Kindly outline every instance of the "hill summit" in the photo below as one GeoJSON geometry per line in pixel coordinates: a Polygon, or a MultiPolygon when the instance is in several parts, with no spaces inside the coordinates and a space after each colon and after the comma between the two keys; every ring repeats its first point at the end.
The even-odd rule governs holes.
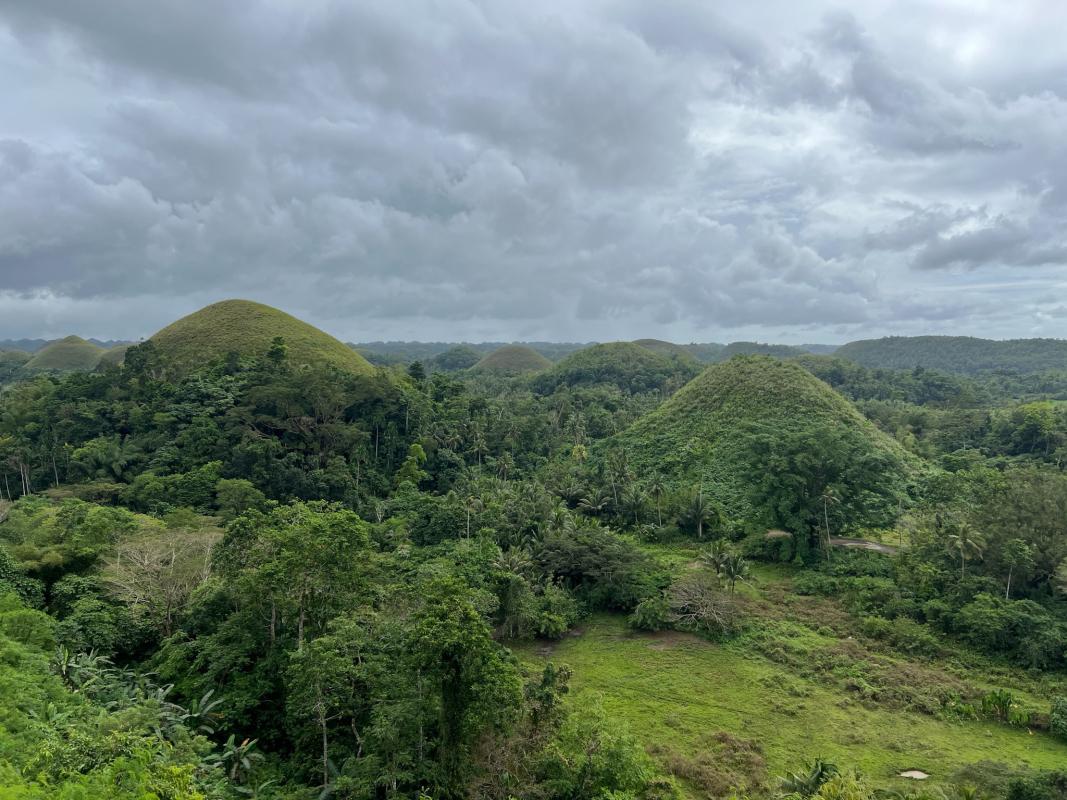
{"type": "Polygon", "coordinates": [[[87,371],[95,368],[105,350],[100,347],[77,336],[72,335],[50,343],[37,352],[25,365],[24,369],[28,371],[87,371]]]}
{"type": "Polygon", "coordinates": [[[541,371],[551,367],[552,363],[538,352],[529,347],[521,345],[506,345],[488,354],[472,367],[473,371],[510,375],[522,374],[541,371]]]}
{"type": "Polygon", "coordinates": [[[327,364],[355,374],[370,374],[374,368],[353,349],[317,328],[278,309],[251,301],[234,299],[212,304],[180,319],[150,337],[160,354],[180,371],[189,371],[236,352],[243,356],[262,356],[269,348],[274,337],[282,337],[287,347],[290,361],[298,365],[327,364]]]}

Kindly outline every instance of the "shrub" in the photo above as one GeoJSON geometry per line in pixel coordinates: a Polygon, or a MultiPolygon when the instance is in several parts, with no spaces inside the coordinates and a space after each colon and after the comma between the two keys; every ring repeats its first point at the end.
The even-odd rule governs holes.
{"type": "Polygon", "coordinates": [[[1049,719],[1049,726],[1051,733],[1067,741],[1067,697],[1063,696],[1058,696],[1053,699],[1049,719]]]}
{"type": "Polygon", "coordinates": [[[652,631],[659,631],[670,627],[670,607],[666,598],[662,596],[652,596],[640,602],[628,619],[631,627],[637,630],[652,631]]]}

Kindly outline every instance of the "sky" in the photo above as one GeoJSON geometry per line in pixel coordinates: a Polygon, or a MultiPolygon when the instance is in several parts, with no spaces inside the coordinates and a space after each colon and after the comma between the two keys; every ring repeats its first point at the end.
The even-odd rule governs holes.
{"type": "Polygon", "coordinates": [[[680,341],[838,342],[885,335],[1067,336],[1067,5],[1058,0],[851,0],[717,0],[425,0],[152,0],[0,0],[0,338],[82,336],[137,339],[210,302],[239,296],[278,306],[346,340],[603,340],[651,337],[680,341]]]}

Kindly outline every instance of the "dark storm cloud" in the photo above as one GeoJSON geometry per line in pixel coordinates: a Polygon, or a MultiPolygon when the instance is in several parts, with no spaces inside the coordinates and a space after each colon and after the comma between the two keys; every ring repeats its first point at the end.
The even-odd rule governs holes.
{"type": "Polygon", "coordinates": [[[744,338],[839,339],[890,331],[1060,335],[1066,241],[1059,226],[1067,183],[1062,55],[1055,33],[1058,11],[1024,4],[1009,15],[993,4],[962,14],[956,4],[921,3],[888,17],[878,3],[850,5],[848,14],[823,2],[747,4],[609,2],[528,4],[509,2],[179,2],[0,0],[0,85],[9,99],[0,109],[0,335],[141,335],[210,300],[242,295],[280,305],[346,338],[744,338]],[[952,292],[963,276],[981,277],[952,292]]]}

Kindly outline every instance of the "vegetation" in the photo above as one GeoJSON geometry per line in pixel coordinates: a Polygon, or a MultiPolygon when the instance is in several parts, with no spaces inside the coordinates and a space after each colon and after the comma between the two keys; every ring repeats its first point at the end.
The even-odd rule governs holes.
{"type": "Polygon", "coordinates": [[[368,362],[352,349],[325,333],[279,310],[246,300],[228,300],[208,306],[169,325],[150,338],[168,369],[184,374],[233,354],[247,356],[266,352],[276,337],[284,339],[289,362],[298,365],[326,365],[354,374],[368,374],[372,369],[368,362]]]}
{"type": "Polygon", "coordinates": [[[911,337],[891,337],[851,342],[837,349],[835,355],[867,367],[906,369],[917,367],[970,375],[1002,371],[1010,373],[1037,373],[1049,370],[1067,370],[1067,340],[1055,339],[1026,339],[999,341],[968,337],[930,336],[911,337]]]}
{"type": "Polygon", "coordinates": [[[4,797],[280,799],[667,800],[674,798],[964,798],[1062,800],[1067,735],[1067,412],[1036,383],[973,378],[925,369],[875,369],[823,355],[739,356],[697,373],[693,359],[629,343],[597,345],[537,374],[469,368],[475,349],[430,346],[402,363],[371,370],[355,351],[272,309],[229,302],[170,326],[182,335],[129,347],[122,363],[84,372],[11,372],[0,397],[0,790],[4,797]],[[901,775],[910,769],[929,774],[921,789],[901,775]]]}
{"type": "Polygon", "coordinates": [[[635,394],[654,392],[670,393],[697,374],[698,368],[690,358],[676,354],[668,356],[636,343],[617,342],[591,346],[568,356],[534,382],[535,389],[542,394],[549,394],[561,387],[611,385],[626,393],[635,394]]]}

